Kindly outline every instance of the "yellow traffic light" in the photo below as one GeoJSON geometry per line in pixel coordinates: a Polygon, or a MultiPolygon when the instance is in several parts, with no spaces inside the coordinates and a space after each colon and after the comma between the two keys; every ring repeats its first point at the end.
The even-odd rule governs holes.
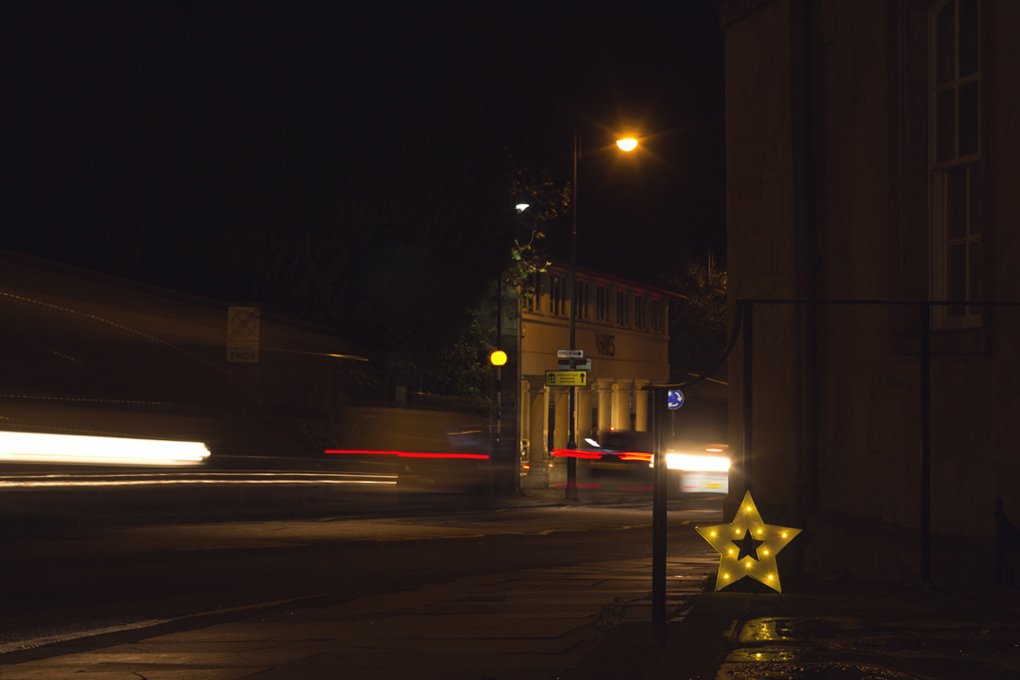
{"type": "Polygon", "coordinates": [[[495,366],[504,366],[507,362],[507,355],[504,351],[500,350],[494,350],[490,355],[490,363],[495,366]]]}

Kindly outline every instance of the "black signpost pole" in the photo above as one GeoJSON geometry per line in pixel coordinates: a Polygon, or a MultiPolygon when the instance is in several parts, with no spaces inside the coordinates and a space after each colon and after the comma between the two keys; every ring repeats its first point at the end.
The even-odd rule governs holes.
{"type": "Polygon", "coordinates": [[[665,396],[663,392],[652,389],[651,394],[653,401],[652,411],[653,421],[653,461],[654,467],[653,490],[653,544],[652,585],[652,619],[659,639],[664,640],[666,633],[666,571],[667,475],[665,453],[661,442],[662,436],[661,400],[665,396]]]}

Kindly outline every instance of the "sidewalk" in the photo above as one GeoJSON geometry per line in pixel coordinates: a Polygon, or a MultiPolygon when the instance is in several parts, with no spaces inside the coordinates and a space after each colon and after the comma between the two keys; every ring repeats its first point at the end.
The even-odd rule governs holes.
{"type": "MultiPolygon", "coordinates": [[[[191,630],[160,635],[157,630],[135,630],[130,643],[82,651],[76,642],[59,643],[42,650],[51,657],[7,665],[0,655],[0,675],[4,680],[80,678],[111,680],[190,678],[271,680],[333,678],[480,680],[546,680],[560,676],[586,659],[603,634],[617,625],[650,621],[650,559],[636,559],[482,576],[328,606],[283,605],[256,610],[231,622],[211,625],[196,621],[191,630]]],[[[667,567],[669,612],[686,611],[715,571],[716,558],[708,555],[670,559],[667,567]]]]}
{"type": "Polygon", "coordinates": [[[751,586],[734,592],[704,593],[682,621],[669,624],[669,640],[663,647],[645,644],[646,655],[628,658],[628,673],[615,660],[652,632],[650,626],[621,625],[566,678],[594,680],[625,677],[652,680],[745,680],[770,678],[824,680],[850,679],[1003,680],[1020,678],[1020,590],[994,586],[963,588],[871,585],[827,582],[790,582],[782,595],[751,586]]]}

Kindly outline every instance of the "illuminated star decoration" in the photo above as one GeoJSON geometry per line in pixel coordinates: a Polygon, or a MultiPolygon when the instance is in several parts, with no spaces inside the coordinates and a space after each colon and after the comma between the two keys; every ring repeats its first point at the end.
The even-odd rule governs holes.
{"type": "Polygon", "coordinates": [[[781,588],[775,556],[802,530],[765,524],[762,520],[749,491],[747,492],[731,524],[695,528],[721,555],[715,591],[721,590],[747,575],[780,593],[781,588]]]}

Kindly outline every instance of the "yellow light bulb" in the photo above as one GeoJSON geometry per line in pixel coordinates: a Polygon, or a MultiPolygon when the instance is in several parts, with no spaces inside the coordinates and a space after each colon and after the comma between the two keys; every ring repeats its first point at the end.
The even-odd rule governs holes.
{"type": "Polygon", "coordinates": [[[636,148],[638,143],[636,139],[632,138],[627,138],[625,139],[621,139],[617,141],[617,144],[620,149],[624,151],[631,151],[636,148]]]}

